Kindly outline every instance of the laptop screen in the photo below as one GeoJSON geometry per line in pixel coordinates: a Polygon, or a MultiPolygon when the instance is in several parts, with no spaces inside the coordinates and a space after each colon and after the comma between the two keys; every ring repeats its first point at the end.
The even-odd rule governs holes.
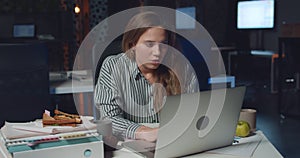
{"type": "Polygon", "coordinates": [[[25,38],[35,37],[35,25],[33,24],[15,24],[13,27],[13,37],[27,37],[25,38]]]}

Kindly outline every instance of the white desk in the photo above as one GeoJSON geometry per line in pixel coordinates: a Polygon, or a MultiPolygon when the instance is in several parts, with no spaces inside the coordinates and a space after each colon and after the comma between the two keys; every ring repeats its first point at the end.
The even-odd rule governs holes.
{"type": "Polygon", "coordinates": [[[78,104],[79,105],[76,105],[78,112],[83,115],[92,115],[96,118],[98,118],[99,114],[99,113],[95,107],[93,101],[93,99],[90,94],[94,92],[94,85],[91,71],[85,70],[80,70],[78,71],[67,71],[67,76],[69,79],[64,81],[50,82],[50,94],[60,95],[61,94],[71,94],[75,95],[78,100],[80,100],[78,104]]]}
{"type": "MultiPolygon", "coordinates": [[[[283,157],[277,150],[269,141],[261,131],[257,131],[257,134],[263,137],[262,138],[262,139],[256,148],[251,158],[281,158],[283,157]]],[[[205,152],[196,154],[189,156],[186,157],[191,158],[196,158],[194,157],[201,158],[239,158],[240,156],[234,155],[230,155],[211,153],[208,150],[208,152],[205,152]]],[[[125,158],[129,157],[136,158],[141,158],[141,156],[130,151],[126,149],[122,148],[122,149],[115,151],[112,153],[112,157],[117,158],[125,158]]],[[[246,140],[249,141],[247,140],[251,141],[251,139],[246,140]]]]}
{"type": "Polygon", "coordinates": [[[51,83],[50,88],[50,94],[61,94],[76,93],[93,92],[93,83],[92,79],[88,79],[82,80],[81,81],[73,79],[71,79],[61,82],[57,82],[51,83]]]}
{"type": "Polygon", "coordinates": [[[50,94],[61,94],[76,93],[93,92],[94,87],[93,84],[94,84],[93,81],[91,74],[90,77],[87,71],[75,71],[77,72],[68,71],[67,74],[67,76],[71,76],[72,73],[82,74],[86,74],[88,77],[84,79],[80,79],[76,78],[69,79],[65,81],[57,82],[52,82],[50,85],[50,94]]]}
{"type": "MultiPolygon", "coordinates": [[[[261,136],[262,136],[262,138],[260,142],[256,148],[251,158],[281,158],[283,157],[277,150],[269,141],[261,131],[258,131],[257,134],[261,136]]],[[[190,158],[195,158],[193,157],[202,158],[237,158],[240,156],[232,155],[219,154],[211,153],[208,151],[209,152],[205,152],[189,156],[187,157],[190,158]]],[[[111,156],[115,158],[129,158],[127,157],[136,158],[141,158],[141,156],[123,148],[123,149],[118,150],[113,152],[111,156]]],[[[12,157],[7,150],[4,144],[4,141],[2,135],[0,135],[0,157],[3,158],[12,158],[12,157]]],[[[251,139],[246,140],[250,142],[251,142],[251,139]]],[[[53,157],[55,157],[54,154],[53,157]]]]}

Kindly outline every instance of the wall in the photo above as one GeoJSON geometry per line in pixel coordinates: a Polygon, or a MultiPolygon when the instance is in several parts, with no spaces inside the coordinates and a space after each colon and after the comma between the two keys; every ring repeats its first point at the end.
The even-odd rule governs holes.
{"type": "Polygon", "coordinates": [[[276,3],[276,27],[274,31],[265,31],[264,36],[264,48],[268,50],[273,50],[276,52],[278,52],[278,38],[280,34],[280,26],[285,23],[287,24],[292,23],[300,23],[300,11],[299,7],[300,5],[300,1],[298,0],[277,0],[275,1],[276,3]]]}
{"type": "MultiPolygon", "coordinates": [[[[258,48],[257,41],[258,31],[240,31],[236,30],[235,22],[236,18],[236,4],[238,0],[199,0],[204,6],[205,10],[204,15],[200,15],[204,18],[204,25],[219,46],[235,46],[239,49],[249,49],[249,47],[253,49],[258,48]]],[[[280,26],[285,23],[300,23],[300,9],[299,11],[300,1],[298,0],[275,0],[276,9],[275,14],[276,14],[275,25],[275,30],[264,30],[261,32],[263,37],[262,48],[266,50],[273,50],[274,52],[278,52],[278,38],[280,34],[280,26]]]]}

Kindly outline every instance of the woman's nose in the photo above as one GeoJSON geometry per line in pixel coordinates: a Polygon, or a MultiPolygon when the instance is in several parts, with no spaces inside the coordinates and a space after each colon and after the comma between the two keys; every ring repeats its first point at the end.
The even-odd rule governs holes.
{"type": "Polygon", "coordinates": [[[159,44],[155,44],[153,47],[153,51],[152,49],[153,55],[159,56],[161,52],[161,49],[159,44]]]}

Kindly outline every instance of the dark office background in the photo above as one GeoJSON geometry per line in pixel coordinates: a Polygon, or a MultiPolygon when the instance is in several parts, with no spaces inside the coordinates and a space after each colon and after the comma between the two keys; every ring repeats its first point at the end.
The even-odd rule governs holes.
{"type": "MultiPolygon", "coordinates": [[[[116,0],[91,0],[87,1],[77,0],[0,0],[0,23],[1,21],[0,38],[1,41],[12,40],[12,28],[14,24],[29,24],[31,23],[36,25],[36,35],[51,35],[61,43],[66,42],[73,48],[72,53],[76,53],[76,46],[82,39],[74,37],[79,35],[79,31],[81,31],[81,38],[100,21],[109,16],[115,13],[132,7],[136,7],[142,5],[152,5],[163,6],[173,8],[195,6],[197,14],[196,18],[209,32],[218,46],[233,46],[240,49],[261,49],[272,50],[278,53],[278,38],[280,34],[280,29],[282,24],[296,23],[300,21],[298,6],[300,2],[295,0],[276,0],[276,10],[275,29],[267,30],[262,31],[264,37],[262,46],[258,46],[256,42],[259,30],[237,30],[235,26],[236,16],[236,6],[237,0],[180,0],[173,1],[171,0],[162,1],[154,0],[130,0],[123,2],[116,0]],[[73,10],[77,3],[82,6],[80,15],[75,14],[73,10]],[[79,27],[77,23],[81,19],[81,26],[79,27]],[[77,30],[79,28],[82,30],[77,30]],[[74,42],[73,44],[69,42],[74,42]]],[[[70,69],[72,65],[67,66],[63,69],[70,69]]],[[[62,50],[59,51],[55,50],[55,52],[62,52],[62,50]]]]}
{"type": "MultiPolygon", "coordinates": [[[[41,41],[45,43],[49,50],[49,71],[61,71],[72,70],[73,63],[77,50],[86,34],[102,20],[115,13],[134,7],[151,5],[175,8],[192,6],[196,7],[196,18],[208,31],[219,47],[228,47],[233,49],[222,52],[226,68],[229,75],[235,75],[237,84],[247,85],[247,89],[245,99],[243,106],[246,108],[256,108],[258,111],[258,129],[261,129],[284,157],[297,157],[298,155],[296,142],[300,141],[299,135],[296,131],[300,130],[299,118],[300,114],[299,77],[299,64],[297,64],[299,59],[299,37],[287,38],[282,38],[282,31],[284,26],[300,23],[300,12],[299,8],[300,4],[300,0],[275,0],[276,7],[275,14],[275,25],[274,29],[259,30],[236,30],[236,5],[238,0],[128,0],[124,1],[118,0],[0,0],[0,43],[33,42],[41,41]],[[36,27],[36,36],[41,38],[25,38],[27,39],[13,38],[13,29],[14,24],[34,24],[36,27]],[[285,58],[281,60],[278,58],[255,56],[250,54],[250,50],[268,50],[278,54],[285,50],[285,58]],[[232,56],[230,65],[228,62],[228,54],[231,51],[237,51],[238,55],[232,56]],[[273,61],[275,81],[271,82],[271,64],[273,61]],[[82,11],[78,14],[74,13],[74,6],[79,6],[82,11]],[[258,45],[257,40],[262,37],[262,43],[258,45]],[[292,83],[286,83],[287,79],[294,79],[292,83]],[[51,36],[52,39],[42,38],[51,36]],[[227,67],[231,67],[230,73],[227,67]]],[[[66,111],[74,111],[74,105],[72,95],[63,95],[54,98],[52,102],[58,102],[65,107],[66,111]]]]}

